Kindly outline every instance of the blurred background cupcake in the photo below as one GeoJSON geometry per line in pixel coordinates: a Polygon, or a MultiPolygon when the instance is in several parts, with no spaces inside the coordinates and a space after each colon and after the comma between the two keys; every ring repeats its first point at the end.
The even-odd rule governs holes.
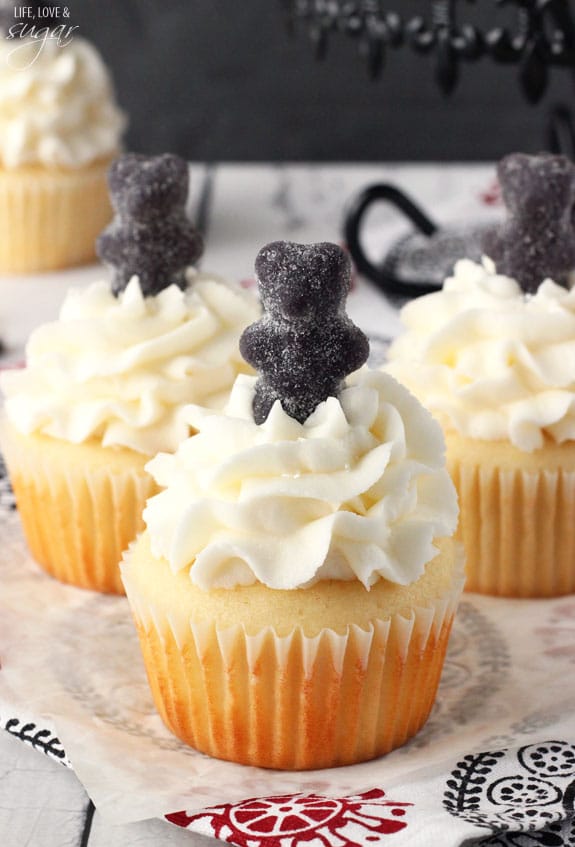
{"type": "Polygon", "coordinates": [[[105,592],[123,593],[118,566],[122,553],[142,526],[142,511],[147,497],[159,490],[144,466],[159,450],[171,452],[192,433],[183,409],[190,402],[221,408],[237,374],[250,370],[238,352],[240,333],[260,313],[256,298],[212,274],[197,272],[193,266],[202,252],[202,239],[185,216],[184,205],[188,192],[187,163],[175,156],[145,157],[127,153],[110,167],[110,184],[117,217],[99,239],[99,251],[112,267],[112,278],[69,290],[57,319],[34,330],[27,345],[25,369],[5,372],[0,383],[6,397],[1,441],[28,544],[35,560],[60,581],[105,592]]]}
{"type": "MultiPolygon", "coordinates": [[[[16,3],[3,10],[4,29],[0,41],[0,243],[0,272],[26,273],[59,269],[88,262],[95,258],[94,241],[110,218],[111,210],[106,185],[106,170],[120,150],[127,119],[116,103],[110,75],[100,54],[90,42],[74,34],[75,27],[67,21],[47,24],[45,19],[26,18],[15,31],[14,18],[8,13],[21,8],[16,3]],[[51,36],[42,39],[27,37],[23,25],[30,27],[35,24],[38,28],[52,26],[51,36]]],[[[26,7],[37,13],[45,4],[40,2],[26,7]]]]}
{"type": "Polygon", "coordinates": [[[575,242],[572,213],[575,196],[575,165],[563,156],[512,154],[501,161],[497,172],[508,214],[505,223],[485,233],[486,256],[481,263],[461,260],[441,290],[406,304],[401,314],[405,332],[389,348],[389,371],[408,386],[442,423],[447,440],[447,462],[460,497],[460,533],[466,549],[467,590],[513,597],[547,597],[575,592],[575,291],[569,287],[575,268],[575,242]]]}

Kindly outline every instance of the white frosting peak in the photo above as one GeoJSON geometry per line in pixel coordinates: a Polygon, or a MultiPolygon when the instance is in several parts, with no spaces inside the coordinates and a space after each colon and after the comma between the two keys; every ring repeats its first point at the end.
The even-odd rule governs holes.
{"type": "Polygon", "coordinates": [[[33,332],[28,343],[26,369],[2,374],[0,384],[6,395],[6,413],[18,430],[24,433],[39,432],[76,443],[92,438],[101,439],[103,446],[124,446],[151,456],[160,450],[171,451],[190,433],[183,408],[191,402],[221,409],[237,374],[248,369],[238,351],[239,338],[244,328],[259,317],[259,306],[251,294],[206,274],[190,274],[191,287],[183,292],[174,284],[153,297],[143,297],[137,276],[117,298],[112,295],[108,282],[97,281],[85,289],[70,289],[63,303],[58,321],[43,325],[33,332]]]}
{"type": "Polygon", "coordinates": [[[456,264],[453,276],[447,279],[442,290],[417,299],[405,306],[400,316],[407,330],[390,347],[388,371],[411,389],[427,407],[465,436],[487,440],[509,440],[520,449],[529,452],[542,446],[546,435],[558,442],[575,439],[575,289],[567,290],[550,280],[545,280],[534,295],[524,294],[515,280],[496,274],[495,267],[488,258],[480,265],[465,259],[456,264]]]}
{"type": "Polygon", "coordinates": [[[205,589],[260,582],[275,589],[294,589],[321,579],[359,579],[367,588],[381,577],[403,585],[415,581],[436,553],[432,539],[453,533],[457,520],[456,494],[444,466],[444,446],[440,428],[412,395],[384,373],[363,370],[350,377],[339,398],[329,398],[302,424],[287,415],[277,400],[264,424],[257,426],[252,417],[255,377],[238,376],[224,416],[190,406],[188,421],[199,433],[182,443],[173,456],[159,454],[146,467],[165,490],[150,500],[144,513],[154,554],[166,558],[175,572],[189,567],[192,582],[205,589]]]}
{"type": "Polygon", "coordinates": [[[33,40],[7,39],[0,35],[0,164],[8,169],[37,164],[49,167],[77,168],[117,154],[126,119],[115,103],[110,77],[102,59],[94,47],[82,38],[75,38],[63,47],[53,38],[41,43],[33,40]]]}

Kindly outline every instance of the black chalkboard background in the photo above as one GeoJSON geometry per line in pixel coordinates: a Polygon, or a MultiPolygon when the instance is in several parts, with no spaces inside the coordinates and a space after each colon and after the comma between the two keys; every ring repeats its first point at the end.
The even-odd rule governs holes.
{"type": "MultiPolygon", "coordinates": [[[[547,147],[547,120],[552,105],[575,101],[575,78],[564,70],[554,70],[548,92],[537,106],[526,104],[517,82],[517,68],[496,66],[488,60],[462,68],[460,85],[450,99],[443,98],[434,81],[432,60],[403,48],[390,54],[381,80],[370,82],[356,43],[342,36],[332,38],[326,61],[318,63],[303,25],[294,37],[288,36],[281,0],[75,0],[69,5],[81,34],[97,43],[113,71],[120,101],[130,115],[129,148],[146,152],[172,150],[195,160],[308,160],[329,161],[374,160],[491,160],[517,148],[531,153],[547,147]]],[[[460,0],[461,18],[472,16],[484,29],[504,21],[510,10],[499,11],[494,0],[480,0],[475,4],[460,0]]],[[[382,5],[407,17],[430,9],[427,0],[390,0],[382,5]]]]}

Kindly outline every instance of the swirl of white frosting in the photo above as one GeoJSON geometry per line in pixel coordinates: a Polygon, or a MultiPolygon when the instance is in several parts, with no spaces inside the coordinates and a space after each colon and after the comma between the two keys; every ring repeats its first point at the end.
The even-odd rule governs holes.
{"type": "Polygon", "coordinates": [[[465,259],[456,264],[453,276],[446,280],[442,290],[414,300],[402,309],[401,317],[406,330],[391,346],[387,370],[411,389],[434,414],[465,436],[485,440],[508,440],[521,450],[529,452],[542,446],[547,435],[558,443],[575,439],[575,289],[567,290],[550,280],[545,280],[534,295],[524,294],[515,280],[497,274],[492,262],[486,257],[480,265],[465,259]]]}
{"type": "Polygon", "coordinates": [[[322,402],[303,425],[286,414],[277,400],[264,424],[255,425],[252,413],[255,377],[238,376],[224,416],[190,406],[189,421],[199,433],[181,444],[174,456],[159,454],[146,467],[165,490],[149,500],[144,513],[154,555],[167,558],[174,572],[189,567],[191,581],[203,589],[226,588],[259,582],[276,589],[295,589],[322,579],[360,580],[367,589],[380,578],[404,585],[416,580],[436,553],[432,539],[454,532],[458,512],[455,492],[444,466],[444,444],[440,427],[412,395],[385,373],[363,369],[350,377],[339,397],[322,402]]]}
{"type": "Polygon", "coordinates": [[[6,396],[6,414],[21,433],[39,432],[78,444],[92,438],[101,439],[103,446],[124,446],[150,456],[159,451],[172,451],[191,433],[183,410],[188,403],[204,404],[212,408],[222,408],[237,374],[249,370],[238,351],[239,338],[244,328],[259,317],[259,307],[253,295],[207,274],[190,275],[191,287],[183,292],[174,284],[153,297],[143,297],[137,276],[116,299],[106,281],[95,282],[85,289],[69,290],[57,321],[43,325],[33,332],[27,346],[27,368],[1,374],[0,385],[6,396]]]}
{"type": "Polygon", "coordinates": [[[77,168],[118,154],[121,136],[126,124],[125,116],[116,105],[110,77],[102,59],[94,47],[82,38],[76,38],[64,46],[52,39],[41,42],[0,37],[0,163],[8,169],[31,165],[54,167],[77,168]]]}

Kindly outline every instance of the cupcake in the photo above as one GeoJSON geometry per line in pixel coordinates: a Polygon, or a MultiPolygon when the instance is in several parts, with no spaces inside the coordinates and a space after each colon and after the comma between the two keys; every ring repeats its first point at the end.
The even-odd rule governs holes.
{"type": "Polygon", "coordinates": [[[123,592],[118,566],[122,552],[142,527],[142,512],[146,499],[159,489],[144,467],[158,451],[171,452],[192,432],[183,410],[191,402],[218,409],[226,401],[236,375],[248,370],[237,349],[241,332],[260,312],[254,297],[216,277],[187,268],[201,253],[201,239],[183,214],[188,174],[186,163],[172,155],[149,158],[131,155],[120,158],[110,170],[110,184],[115,205],[123,210],[100,241],[100,252],[110,262],[115,262],[112,284],[103,280],[67,293],[58,320],[35,329],[28,342],[26,368],[3,373],[0,384],[6,398],[1,440],[28,544],[35,559],[50,573],[64,582],[105,592],[123,592]],[[145,216],[135,219],[139,198],[145,198],[145,216]]]}
{"type": "Polygon", "coordinates": [[[240,349],[261,376],[239,375],[224,414],[190,406],[187,419],[198,434],[181,443],[174,455],[159,454],[146,466],[162,491],[148,501],[144,514],[146,529],[125,554],[121,571],[139,635],[150,685],[159,714],[174,734],[203,753],[244,764],[281,769],[323,768],[369,760],[402,744],[424,724],[434,700],[462,578],[456,545],[450,537],[457,522],[456,495],[444,466],[442,430],[415,398],[387,374],[359,368],[368,356],[367,340],[346,316],[342,306],[350,284],[349,260],[334,244],[303,245],[277,241],[259,252],[255,267],[265,316],[245,331],[240,349]]]}
{"type": "Polygon", "coordinates": [[[405,332],[391,345],[389,371],[414,392],[443,425],[447,446],[447,464],[460,497],[460,534],[466,550],[467,590],[510,597],[548,597],[575,592],[575,290],[567,288],[575,264],[575,234],[571,215],[575,196],[575,167],[565,157],[512,155],[500,162],[498,174],[508,214],[506,221],[487,235],[485,247],[489,254],[481,263],[460,260],[440,291],[414,300],[401,311],[405,332]]]}
{"type": "Polygon", "coordinates": [[[109,75],[100,55],[90,43],[81,38],[75,38],[63,47],[54,37],[42,41],[5,38],[0,30],[0,231],[0,272],[26,272],[46,271],[84,263],[95,258],[94,245],[96,237],[112,216],[106,185],[106,170],[119,151],[126,120],[116,104],[109,75]]]}

